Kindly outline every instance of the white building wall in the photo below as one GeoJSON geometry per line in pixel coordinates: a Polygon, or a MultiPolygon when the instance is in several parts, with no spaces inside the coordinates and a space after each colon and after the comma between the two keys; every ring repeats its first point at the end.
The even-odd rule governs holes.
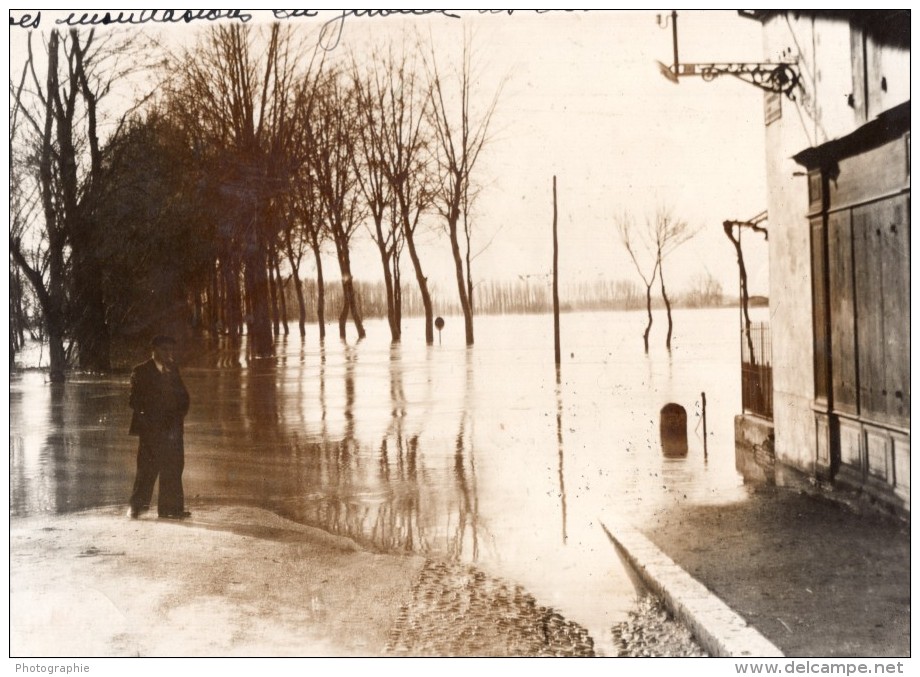
{"type": "Polygon", "coordinates": [[[785,17],[776,17],[765,24],[765,59],[772,61],[786,60],[807,48],[806,65],[801,74],[809,86],[808,94],[794,103],[784,96],[781,101],[782,117],[766,126],[766,150],[767,207],[769,216],[770,306],[773,355],[775,452],[778,460],[808,472],[814,468],[815,423],[811,407],[814,395],[813,374],[811,273],[809,231],[805,215],[808,202],[807,181],[800,166],[791,159],[796,152],[811,145],[820,128],[814,114],[812,56],[813,44],[810,22],[787,21],[785,17]]]}

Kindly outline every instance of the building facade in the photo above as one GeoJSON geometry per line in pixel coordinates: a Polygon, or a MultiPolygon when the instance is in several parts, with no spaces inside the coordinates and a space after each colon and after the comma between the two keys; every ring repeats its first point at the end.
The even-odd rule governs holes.
{"type": "MultiPolygon", "coordinates": [[[[774,479],[782,484],[803,478],[849,487],[900,512],[910,512],[910,16],[908,11],[801,12],[743,10],[742,14],[763,24],[765,62],[794,64],[800,79],[793,99],[768,92],[765,101],[773,384],[772,450],[775,455],[774,479]]],[[[769,423],[746,414],[735,424],[741,470],[757,465],[744,458],[743,439],[764,439],[769,423]]]]}

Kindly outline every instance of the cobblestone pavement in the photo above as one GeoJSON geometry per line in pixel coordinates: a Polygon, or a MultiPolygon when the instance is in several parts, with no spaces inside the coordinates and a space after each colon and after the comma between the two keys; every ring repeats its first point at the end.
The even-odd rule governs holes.
{"type": "Polygon", "coordinates": [[[410,602],[401,608],[387,647],[388,654],[403,656],[443,656],[590,657],[595,655],[594,642],[583,627],[567,620],[551,608],[542,606],[520,586],[489,576],[473,567],[429,560],[425,564],[413,589],[410,602]]]}
{"type": "Polygon", "coordinates": [[[614,643],[617,647],[619,657],[704,657],[708,655],[694,640],[690,632],[681,624],[673,620],[657,599],[651,596],[644,596],[639,601],[636,609],[630,612],[627,620],[614,626],[612,630],[614,643]]]}
{"type": "MultiPolygon", "coordinates": [[[[401,608],[386,650],[392,656],[481,656],[592,657],[596,655],[593,640],[583,627],[566,619],[552,608],[542,606],[520,586],[488,575],[471,566],[427,560],[413,588],[411,600],[401,608]]],[[[673,619],[654,596],[642,596],[626,620],[610,629],[619,657],[702,657],[706,655],[683,625],[673,619]]]]}

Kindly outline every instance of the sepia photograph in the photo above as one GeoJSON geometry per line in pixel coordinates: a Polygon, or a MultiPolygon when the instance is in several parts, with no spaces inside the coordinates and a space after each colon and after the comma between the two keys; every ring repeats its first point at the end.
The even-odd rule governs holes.
{"type": "Polygon", "coordinates": [[[67,10],[9,10],[9,673],[117,674],[207,669],[187,659],[262,659],[238,669],[345,667],[315,659],[372,659],[375,668],[422,672],[441,666],[417,658],[623,657],[624,663],[577,663],[578,670],[702,670],[715,657],[727,673],[903,674],[911,657],[910,382],[910,13],[904,10],[67,10]]]}

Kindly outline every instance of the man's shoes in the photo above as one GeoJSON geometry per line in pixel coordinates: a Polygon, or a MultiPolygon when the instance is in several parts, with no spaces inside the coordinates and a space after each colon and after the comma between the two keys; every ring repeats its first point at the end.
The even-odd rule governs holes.
{"type": "Polygon", "coordinates": [[[147,506],[143,506],[140,508],[130,507],[126,515],[131,519],[138,519],[141,515],[149,509],[147,506]]]}
{"type": "Polygon", "coordinates": [[[191,512],[187,511],[183,511],[176,513],[168,513],[160,514],[159,517],[165,519],[173,519],[178,520],[185,519],[191,517],[191,512]]]}

